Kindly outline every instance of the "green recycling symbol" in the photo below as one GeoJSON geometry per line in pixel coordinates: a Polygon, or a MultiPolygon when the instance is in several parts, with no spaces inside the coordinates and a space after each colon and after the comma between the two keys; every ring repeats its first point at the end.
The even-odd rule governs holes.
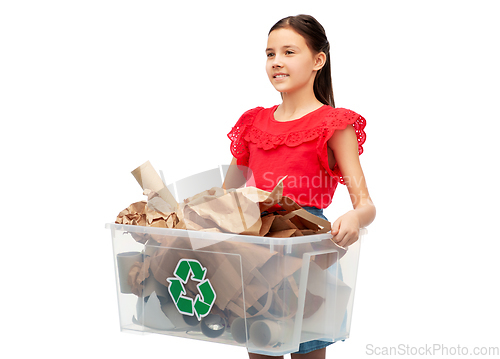
{"type": "Polygon", "coordinates": [[[199,261],[191,259],[181,259],[178,263],[174,272],[175,277],[165,279],[171,284],[167,287],[170,295],[174,302],[179,313],[190,316],[196,315],[198,320],[208,315],[216,299],[216,294],[209,280],[205,278],[207,269],[203,267],[199,261]],[[197,286],[199,292],[194,299],[184,296],[186,293],[184,286],[192,273],[191,279],[199,283],[197,286]]]}

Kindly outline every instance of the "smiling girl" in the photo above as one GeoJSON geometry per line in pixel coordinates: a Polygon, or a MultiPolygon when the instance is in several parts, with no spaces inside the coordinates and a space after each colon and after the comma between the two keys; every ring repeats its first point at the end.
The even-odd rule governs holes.
{"type": "MultiPolygon", "coordinates": [[[[224,184],[239,171],[251,170],[253,185],[264,190],[271,191],[282,178],[287,176],[283,183],[283,195],[292,199],[308,211],[325,219],[322,210],[330,205],[338,183],[346,184],[354,208],[338,218],[332,225],[333,240],[340,246],[347,247],[358,240],[360,228],[368,226],[375,219],[375,208],[369,195],[359,159],[365,139],[365,118],[352,111],[334,106],[330,64],[330,46],[323,27],[313,16],[299,15],[285,18],[277,22],[268,33],[266,71],[271,83],[277,91],[281,93],[282,103],[270,108],[257,107],[244,113],[229,133],[233,158],[224,184]]],[[[302,358],[306,359],[325,358],[326,348],[331,342],[314,340],[300,344],[299,352],[291,354],[292,359],[302,358]]],[[[250,358],[278,358],[249,353],[250,358]]]]}

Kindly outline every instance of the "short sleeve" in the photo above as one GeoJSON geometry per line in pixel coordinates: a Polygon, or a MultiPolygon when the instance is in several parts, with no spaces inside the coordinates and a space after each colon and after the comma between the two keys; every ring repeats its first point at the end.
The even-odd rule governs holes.
{"type": "Polygon", "coordinates": [[[227,135],[231,141],[231,145],[230,149],[232,154],[237,160],[237,165],[248,166],[249,154],[247,141],[243,138],[246,132],[252,125],[253,121],[255,117],[264,107],[256,107],[256,108],[246,111],[239,119],[227,135]]]}
{"type": "Polygon", "coordinates": [[[353,126],[357,137],[358,145],[358,153],[360,156],[363,152],[363,148],[366,138],[365,128],[366,122],[365,118],[353,111],[341,108],[335,108],[326,115],[323,125],[323,130],[317,147],[320,163],[329,175],[337,179],[340,184],[345,184],[341,173],[337,163],[334,166],[333,170],[329,168],[328,161],[327,142],[331,137],[335,130],[341,130],[347,128],[347,126],[353,126]]]}

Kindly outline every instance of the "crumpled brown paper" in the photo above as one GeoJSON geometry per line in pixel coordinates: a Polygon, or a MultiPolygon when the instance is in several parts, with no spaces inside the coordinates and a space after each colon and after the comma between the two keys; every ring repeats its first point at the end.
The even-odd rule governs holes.
{"type": "Polygon", "coordinates": [[[315,234],[326,233],[331,230],[331,223],[309,213],[288,197],[283,196],[283,178],[271,192],[266,191],[253,187],[248,187],[227,191],[221,188],[214,187],[184,200],[179,206],[176,212],[180,223],[175,227],[192,230],[208,230],[241,234],[242,235],[269,236],[282,238],[315,234]],[[274,207],[280,207],[281,211],[262,216],[262,212],[274,207]]]}
{"type": "Polygon", "coordinates": [[[140,297],[142,295],[144,284],[144,282],[149,276],[150,257],[146,257],[143,262],[137,262],[133,264],[129,272],[128,279],[128,283],[131,288],[132,293],[140,297]]]}
{"type": "MultiPolygon", "coordinates": [[[[315,249],[313,244],[308,243],[293,246],[293,253],[285,255],[284,245],[275,245],[271,252],[269,246],[241,242],[223,241],[208,245],[201,251],[194,251],[186,237],[167,235],[131,233],[136,241],[160,246],[145,257],[145,261],[136,263],[129,272],[129,284],[136,295],[141,295],[144,283],[151,273],[158,282],[166,285],[166,279],[171,277],[180,258],[197,259],[206,267],[211,282],[217,289],[216,307],[227,316],[262,316],[272,318],[276,315],[292,317],[297,309],[298,288],[292,275],[302,267],[302,254],[315,249]],[[232,262],[223,253],[237,253],[241,261],[232,262]],[[245,301],[243,297],[242,281],[245,288],[245,301]]],[[[177,203],[166,187],[160,181],[148,162],[132,172],[147,194],[149,200],[132,204],[118,215],[116,223],[144,226],[230,233],[245,235],[278,237],[282,238],[330,232],[331,226],[329,222],[311,214],[283,194],[283,178],[271,192],[252,187],[225,190],[216,186],[177,203]],[[148,187],[148,183],[154,183],[155,189],[161,191],[161,196],[148,187]],[[270,214],[262,215],[265,210],[271,210],[270,214]]],[[[323,299],[306,291],[307,310],[305,317],[313,314],[323,299]]],[[[188,295],[195,296],[198,290],[191,280],[185,287],[188,295]]],[[[338,257],[332,256],[332,260],[323,260],[320,267],[327,268],[338,257]]]]}
{"type": "Polygon", "coordinates": [[[150,208],[145,200],[144,201],[134,203],[124,210],[120,212],[116,219],[115,223],[119,224],[134,225],[167,228],[175,228],[175,225],[179,222],[175,212],[165,213],[156,211],[150,208]]]}
{"type": "MultiPolygon", "coordinates": [[[[115,221],[116,224],[133,225],[146,226],[164,228],[175,228],[179,221],[176,213],[171,211],[171,207],[161,198],[154,192],[145,189],[144,194],[148,196],[148,201],[142,201],[134,203],[119,213],[115,221]],[[165,210],[171,212],[162,212],[159,210],[165,210]]],[[[151,237],[151,235],[147,234],[132,233],[133,237],[139,242],[145,244],[151,237]]]]}
{"type": "Polygon", "coordinates": [[[330,232],[331,226],[329,222],[311,214],[303,209],[291,199],[283,195],[283,182],[286,176],[276,185],[272,192],[265,191],[255,187],[247,187],[227,190],[219,187],[214,187],[187,198],[179,205],[151,165],[148,161],[131,172],[148,196],[147,207],[142,203],[133,205],[120,213],[115,223],[204,231],[234,233],[244,235],[282,237],[282,238],[330,232]],[[262,218],[262,212],[275,207],[281,207],[281,211],[262,218]]]}
{"type": "Polygon", "coordinates": [[[282,197],[283,187],[283,178],[271,193],[254,187],[248,187],[227,191],[221,188],[215,187],[197,194],[184,200],[179,206],[177,213],[180,224],[175,228],[182,228],[190,230],[204,230],[211,229],[215,231],[259,236],[262,227],[261,212],[279,203],[282,197]]]}

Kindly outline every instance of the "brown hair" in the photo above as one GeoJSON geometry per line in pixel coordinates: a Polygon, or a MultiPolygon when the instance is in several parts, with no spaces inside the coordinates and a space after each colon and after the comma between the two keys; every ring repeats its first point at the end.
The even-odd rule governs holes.
{"type": "Polygon", "coordinates": [[[270,29],[269,34],[275,30],[283,28],[290,28],[295,31],[303,37],[311,51],[317,53],[324,52],[326,55],[326,61],[323,67],[317,73],[314,82],[313,88],[316,98],[323,103],[335,107],[333,93],[331,74],[330,55],[330,46],[323,26],[313,17],[309,15],[304,15],[300,15],[287,17],[280,20],[270,29]]]}

